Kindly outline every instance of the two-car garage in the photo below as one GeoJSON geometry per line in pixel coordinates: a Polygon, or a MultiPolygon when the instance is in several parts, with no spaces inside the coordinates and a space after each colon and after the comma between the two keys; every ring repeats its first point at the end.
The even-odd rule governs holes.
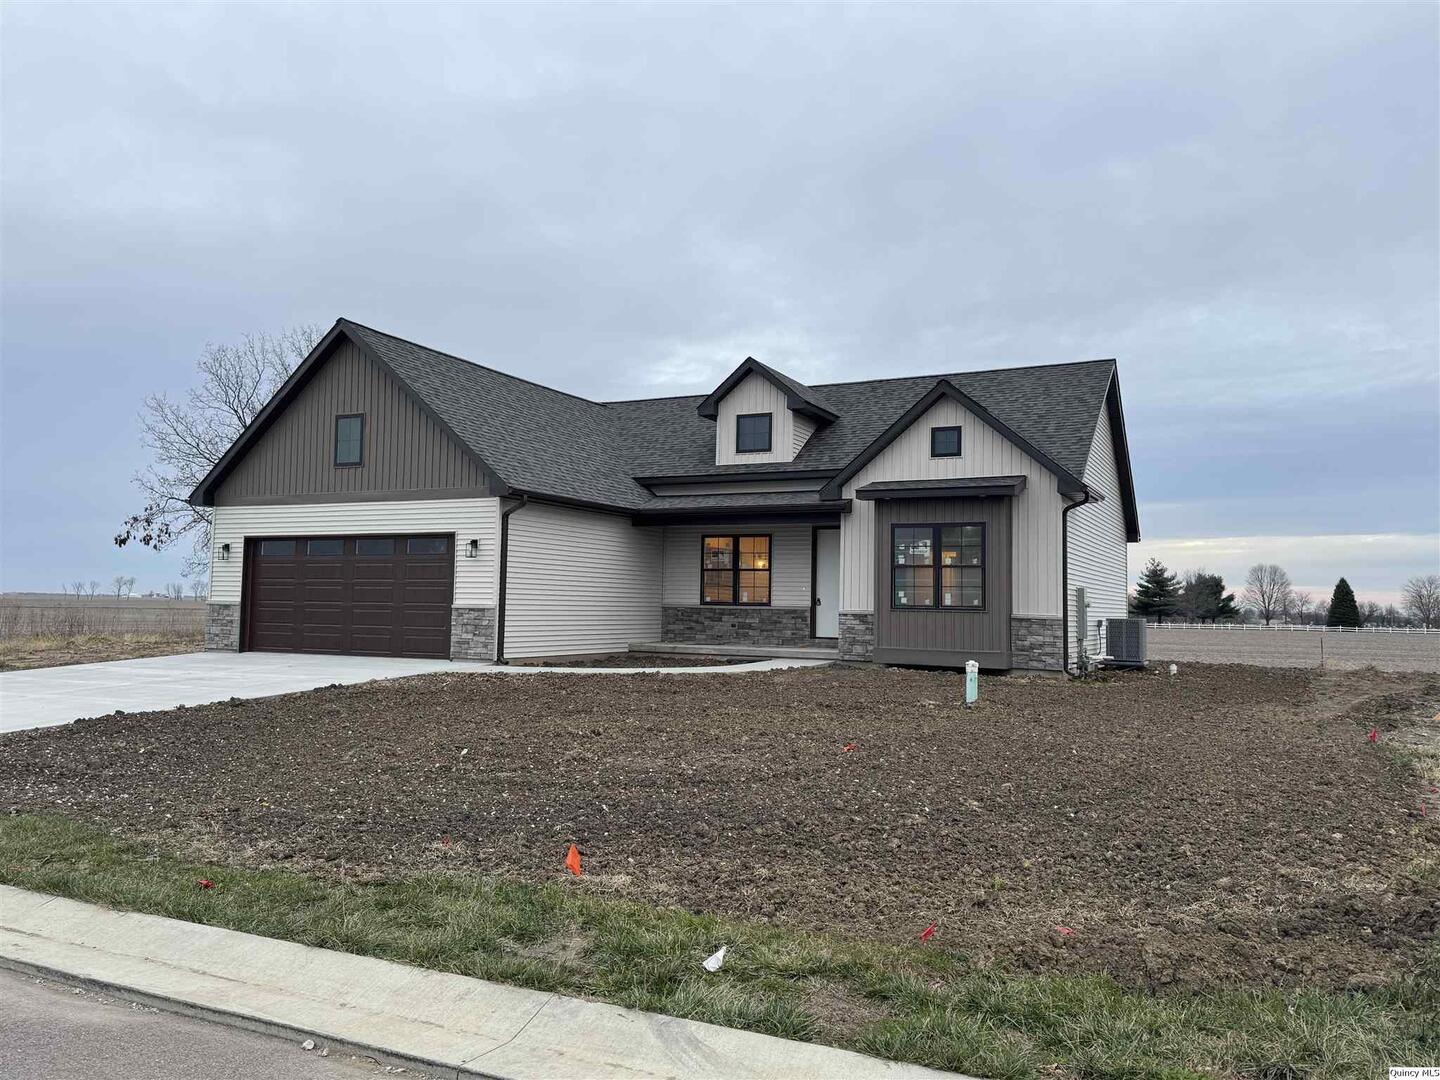
{"type": "Polygon", "coordinates": [[[318,536],[247,538],[245,542],[245,577],[241,648],[249,650],[437,658],[449,658],[455,559],[452,534],[371,536],[318,536]]]}

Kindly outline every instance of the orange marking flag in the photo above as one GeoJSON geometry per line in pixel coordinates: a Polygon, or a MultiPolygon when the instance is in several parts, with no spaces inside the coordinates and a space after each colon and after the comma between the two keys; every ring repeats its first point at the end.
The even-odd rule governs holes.
{"type": "Polygon", "coordinates": [[[565,867],[576,877],[582,876],[581,861],[580,854],[575,844],[570,845],[569,851],[565,860],[565,867]]]}

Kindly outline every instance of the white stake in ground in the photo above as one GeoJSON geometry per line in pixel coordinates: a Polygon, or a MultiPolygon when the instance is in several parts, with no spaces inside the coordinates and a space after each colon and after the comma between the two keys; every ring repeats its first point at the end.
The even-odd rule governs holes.
{"type": "Polygon", "coordinates": [[[970,660],[965,663],[965,707],[972,707],[978,699],[978,676],[979,666],[977,661],[970,660]]]}

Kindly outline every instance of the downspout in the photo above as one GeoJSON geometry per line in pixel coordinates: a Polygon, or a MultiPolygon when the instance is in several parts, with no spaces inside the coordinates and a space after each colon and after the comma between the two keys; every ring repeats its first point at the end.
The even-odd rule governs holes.
{"type": "Polygon", "coordinates": [[[498,665],[507,663],[504,653],[504,640],[507,582],[509,518],[515,512],[528,504],[528,494],[520,493],[518,502],[502,511],[500,523],[500,548],[498,572],[498,598],[496,614],[495,661],[498,665]]]}
{"type": "Polygon", "coordinates": [[[1092,498],[1089,488],[1085,488],[1081,499],[1071,503],[1062,508],[1062,671],[1069,675],[1069,657],[1070,653],[1069,624],[1068,550],[1068,516],[1070,512],[1091,502],[1092,498]]]}

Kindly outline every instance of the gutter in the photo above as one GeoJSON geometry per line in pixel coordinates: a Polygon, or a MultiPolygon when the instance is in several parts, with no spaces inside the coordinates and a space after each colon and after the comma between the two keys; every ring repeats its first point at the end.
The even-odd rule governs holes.
{"type": "Polygon", "coordinates": [[[500,550],[498,572],[498,597],[496,613],[495,661],[498,665],[507,663],[504,653],[504,639],[507,583],[509,519],[512,514],[526,506],[529,501],[529,494],[521,493],[518,497],[518,502],[501,511],[500,528],[500,550]]]}
{"type": "Polygon", "coordinates": [[[1070,512],[1095,500],[1087,487],[1083,492],[1082,498],[1062,508],[1062,671],[1068,675],[1070,670],[1069,605],[1068,564],[1068,516],[1070,512]]]}

